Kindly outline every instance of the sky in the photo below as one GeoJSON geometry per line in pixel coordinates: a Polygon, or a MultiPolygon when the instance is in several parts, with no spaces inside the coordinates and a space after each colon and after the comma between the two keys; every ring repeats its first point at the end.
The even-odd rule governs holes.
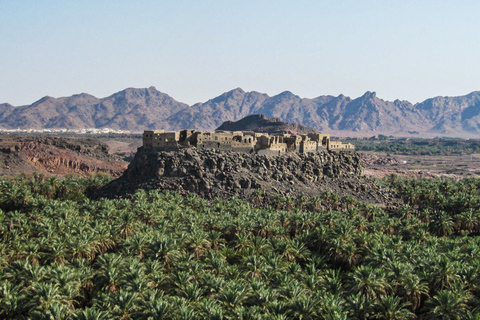
{"type": "Polygon", "coordinates": [[[99,1],[0,0],[0,103],[6,102],[16,106],[30,104],[47,95],[57,97],[86,93],[102,98],[129,87],[141,88],[153,86],[177,100],[189,104],[206,101],[234,88],[266,93],[271,96],[287,90],[307,99],[323,95],[345,95],[354,98],[374,90],[379,98],[392,101],[396,99],[418,102],[436,96],[457,96],[480,90],[480,1],[474,0],[415,0],[346,0],[330,1],[316,0],[266,1],[194,0],[148,1],[105,0],[99,1]]]}

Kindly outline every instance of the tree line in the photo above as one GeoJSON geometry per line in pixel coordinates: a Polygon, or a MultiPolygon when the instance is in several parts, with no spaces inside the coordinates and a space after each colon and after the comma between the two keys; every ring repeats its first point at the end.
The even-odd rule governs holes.
{"type": "Polygon", "coordinates": [[[467,140],[461,139],[449,139],[445,138],[429,139],[422,139],[418,138],[406,139],[405,138],[399,139],[392,138],[388,139],[383,139],[366,140],[350,139],[343,139],[346,141],[355,145],[356,151],[368,151],[383,152],[394,155],[435,155],[439,156],[460,155],[465,155],[477,153],[480,153],[480,145],[479,140],[471,139],[467,140]]]}

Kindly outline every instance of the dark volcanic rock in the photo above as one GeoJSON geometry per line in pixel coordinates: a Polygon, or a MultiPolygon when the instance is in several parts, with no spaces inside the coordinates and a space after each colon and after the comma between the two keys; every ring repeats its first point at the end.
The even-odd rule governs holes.
{"type": "Polygon", "coordinates": [[[321,152],[313,154],[290,154],[271,156],[207,150],[185,149],[178,152],[145,152],[140,148],[123,176],[104,187],[97,196],[110,197],[122,197],[131,195],[138,189],[152,190],[150,189],[177,191],[183,194],[196,193],[208,199],[219,197],[226,199],[234,196],[247,200],[251,200],[256,189],[262,189],[265,194],[266,204],[278,194],[283,196],[312,195],[320,195],[326,190],[339,195],[351,195],[362,201],[381,203],[385,201],[385,191],[372,180],[362,176],[362,160],[356,152],[321,152]]]}
{"type": "Polygon", "coordinates": [[[318,131],[312,128],[301,125],[296,123],[292,124],[285,122],[278,118],[268,118],[262,114],[254,114],[246,117],[240,120],[235,122],[231,121],[226,121],[219,127],[215,130],[238,131],[251,131],[272,134],[282,134],[286,133],[298,135],[298,134],[319,133],[318,131]]]}

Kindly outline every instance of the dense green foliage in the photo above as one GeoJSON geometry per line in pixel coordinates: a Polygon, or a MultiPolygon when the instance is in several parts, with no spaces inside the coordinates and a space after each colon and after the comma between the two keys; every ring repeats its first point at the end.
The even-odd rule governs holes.
{"type": "Polygon", "coordinates": [[[440,155],[444,156],[451,155],[463,155],[476,153],[480,153],[480,141],[472,139],[470,140],[438,138],[439,139],[395,139],[355,140],[344,140],[354,144],[357,151],[367,151],[384,152],[389,154],[404,155],[440,155]]]}
{"type": "MultiPolygon", "coordinates": [[[[402,180],[392,175],[383,182],[398,190],[405,202],[400,208],[387,212],[375,206],[359,203],[349,197],[341,198],[325,192],[324,197],[276,199],[276,207],[258,208],[237,199],[208,201],[193,195],[183,197],[177,194],[138,191],[132,199],[92,201],[82,194],[105,183],[105,179],[32,179],[0,180],[0,318],[19,319],[345,319],[479,319],[478,300],[480,292],[480,180],[402,180]]],[[[262,192],[256,192],[257,201],[262,201],[262,192]]]]}

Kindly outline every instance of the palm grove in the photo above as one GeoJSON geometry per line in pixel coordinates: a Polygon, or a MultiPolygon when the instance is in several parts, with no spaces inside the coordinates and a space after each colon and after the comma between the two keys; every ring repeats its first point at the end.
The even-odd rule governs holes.
{"type": "Polygon", "coordinates": [[[398,191],[404,205],[388,210],[327,192],[321,197],[276,198],[271,206],[259,208],[263,195],[259,189],[250,203],[237,199],[208,201],[192,194],[187,198],[175,193],[138,190],[131,199],[91,200],[84,195],[107,183],[107,178],[68,178],[61,180],[37,175],[30,178],[0,179],[0,318],[13,319],[480,319],[479,301],[480,287],[480,180],[406,179],[390,176],[381,182],[398,191]]]}

